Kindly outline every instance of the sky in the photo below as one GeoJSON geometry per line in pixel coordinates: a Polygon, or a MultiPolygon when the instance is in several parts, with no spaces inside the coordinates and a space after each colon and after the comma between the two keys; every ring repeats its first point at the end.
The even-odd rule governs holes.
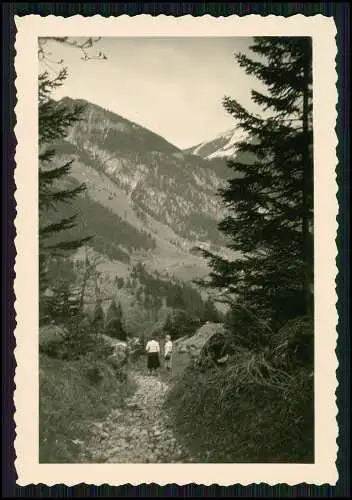
{"type": "MultiPolygon", "coordinates": [[[[111,37],[101,39],[88,53],[94,56],[100,51],[104,52],[108,59],[83,61],[80,50],[53,42],[46,42],[45,50],[51,52],[47,57],[47,63],[57,71],[58,65],[50,62],[63,59],[68,71],[68,77],[62,87],[52,96],[56,99],[66,96],[85,99],[116,113],[157,133],[178,147],[183,149],[212,139],[219,134],[226,131],[235,125],[234,119],[223,109],[222,100],[225,95],[233,97],[249,110],[254,110],[250,97],[251,88],[260,88],[254,78],[245,74],[245,70],[236,63],[233,54],[238,52],[249,53],[249,46],[252,42],[251,38],[232,37],[206,38],[193,37],[139,38],[111,37]]],[[[47,69],[41,63],[40,70],[47,69]]]]}

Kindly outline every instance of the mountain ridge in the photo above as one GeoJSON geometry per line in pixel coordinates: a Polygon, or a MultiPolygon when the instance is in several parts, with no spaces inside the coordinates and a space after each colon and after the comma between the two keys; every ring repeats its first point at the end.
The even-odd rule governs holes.
{"type": "Polygon", "coordinates": [[[102,106],[91,102],[84,99],[77,99],[66,96],[57,101],[58,104],[62,104],[70,106],[74,104],[81,104],[84,106],[93,107],[101,112],[114,119],[118,118],[121,122],[125,123],[133,128],[142,130],[148,134],[152,134],[162,140],[163,142],[168,144],[173,149],[177,152],[182,152],[183,150],[162,136],[158,133],[120,114],[102,106]]]}
{"type": "MultiPolygon", "coordinates": [[[[70,176],[64,181],[71,185],[86,183],[87,191],[71,205],[60,209],[59,216],[69,216],[75,213],[79,214],[78,225],[68,232],[69,239],[92,235],[93,239],[88,245],[89,254],[98,262],[97,267],[105,295],[111,296],[117,293],[129,320],[144,315],[153,326],[154,316],[149,317],[148,306],[142,306],[138,300],[141,285],[132,276],[134,267],[142,262],[148,274],[162,287],[162,280],[187,283],[194,288],[193,280],[207,275],[210,271],[208,263],[196,249],[200,246],[221,255],[234,257],[226,245],[227,241],[218,229],[218,222],[227,214],[216,191],[225,185],[229,172],[223,159],[209,160],[183,151],[147,129],[101,107],[83,100],[65,99],[60,101],[63,105],[85,104],[83,119],[71,127],[66,139],[55,145],[57,166],[73,160],[70,176]],[[125,281],[125,285],[117,290],[116,279],[125,281]]],[[[84,263],[86,249],[78,252],[73,259],[84,263]]],[[[164,321],[167,307],[164,303],[159,320],[164,321]]],[[[149,293],[156,295],[153,300],[160,307],[157,289],[149,293]]],[[[210,292],[198,291],[205,299],[210,292]]],[[[147,304],[151,303],[147,296],[142,294],[147,304]]],[[[140,327],[135,322],[130,331],[140,327]]]]}
{"type": "Polygon", "coordinates": [[[237,152],[236,144],[241,141],[245,140],[249,135],[236,126],[221,133],[212,139],[203,142],[184,150],[185,153],[199,156],[205,159],[210,160],[217,158],[222,158],[226,159],[235,156],[237,152]]]}
{"type": "MultiPolygon", "coordinates": [[[[87,104],[84,119],[73,126],[65,142],[60,145],[62,151],[74,153],[80,162],[92,166],[96,171],[106,174],[129,198],[131,203],[158,221],[171,227],[179,236],[192,240],[221,240],[222,236],[216,227],[224,212],[216,194],[219,188],[223,187],[226,180],[227,168],[223,162],[210,162],[194,155],[186,154],[158,135],[113,113],[93,104],[87,104]]],[[[72,104],[84,101],[69,100],[72,104]]]]}

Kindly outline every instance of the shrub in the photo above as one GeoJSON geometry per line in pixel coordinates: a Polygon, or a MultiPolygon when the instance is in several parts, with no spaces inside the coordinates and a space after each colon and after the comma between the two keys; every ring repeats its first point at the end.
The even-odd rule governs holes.
{"type": "Polygon", "coordinates": [[[52,358],[70,360],[77,360],[83,356],[92,355],[96,358],[105,359],[111,354],[112,348],[110,344],[106,342],[96,330],[95,325],[88,322],[85,317],[83,321],[79,316],[65,325],[49,325],[41,328],[39,338],[40,338],[39,347],[40,353],[52,358]]]}
{"type": "Polygon", "coordinates": [[[40,353],[45,354],[50,357],[59,358],[63,356],[66,351],[65,342],[67,335],[67,330],[53,324],[51,325],[46,325],[40,328],[39,335],[39,349],[40,353]]]}

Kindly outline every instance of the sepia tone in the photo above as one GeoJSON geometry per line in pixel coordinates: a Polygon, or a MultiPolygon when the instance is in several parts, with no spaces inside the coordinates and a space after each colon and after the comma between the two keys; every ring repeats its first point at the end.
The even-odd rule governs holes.
{"type": "Polygon", "coordinates": [[[212,40],[214,51],[208,51],[207,39],[177,38],[49,37],[38,37],[38,48],[38,272],[39,464],[316,464],[315,299],[316,285],[314,188],[315,163],[312,43],[311,36],[225,37],[212,40]],[[236,82],[233,89],[219,77],[230,75],[232,64],[236,82]],[[124,95],[121,115],[113,77],[124,95]],[[169,71],[173,54],[178,63],[176,73],[169,71]],[[203,78],[214,65],[218,78],[203,78]],[[121,73],[130,65],[124,83],[121,73]],[[120,68],[118,54],[125,54],[120,68]],[[161,88],[174,89],[162,95],[161,88]],[[230,62],[225,61],[231,47],[230,62]]]}

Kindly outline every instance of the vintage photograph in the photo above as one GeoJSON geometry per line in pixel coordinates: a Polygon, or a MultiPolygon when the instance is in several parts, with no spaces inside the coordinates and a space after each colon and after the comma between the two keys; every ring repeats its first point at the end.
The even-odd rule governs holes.
{"type": "Polygon", "coordinates": [[[16,325],[15,424],[16,468],[20,484],[219,484],[324,484],[336,481],[337,426],[336,419],[336,255],[337,206],[336,191],[336,60],[335,28],[328,18],[296,16],[290,18],[250,16],[241,18],[122,16],[114,18],[31,16],[16,20],[16,172],[16,325]]]}
{"type": "Polygon", "coordinates": [[[308,37],[146,37],[42,37],[38,39],[39,237],[40,376],[39,442],[41,463],[314,463],[314,286],[312,38],[308,37]]]}

